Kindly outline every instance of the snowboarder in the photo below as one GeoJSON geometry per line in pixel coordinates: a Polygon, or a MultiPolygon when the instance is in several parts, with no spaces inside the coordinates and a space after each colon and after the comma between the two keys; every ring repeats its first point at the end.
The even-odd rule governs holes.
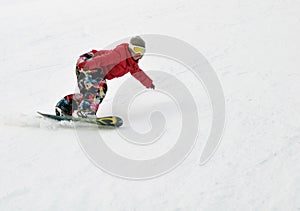
{"type": "Polygon", "coordinates": [[[93,50],[80,56],[76,64],[76,72],[77,82],[80,93],[71,94],[66,96],[58,102],[55,108],[55,112],[57,116],[70,116],[86,118],[96,118],[96,114],[100,104],[103,100],[107,91],[107,85],[106,80],[110,80],[114,78],[122,76],[129,72],[147,88],[155,89],[153,82],[147,74],[139,68],[138,63],[145,53],[145,42],[139,35],[131,38],[129,43],[123,43],[117,46],[112,50],[93,50]]]}

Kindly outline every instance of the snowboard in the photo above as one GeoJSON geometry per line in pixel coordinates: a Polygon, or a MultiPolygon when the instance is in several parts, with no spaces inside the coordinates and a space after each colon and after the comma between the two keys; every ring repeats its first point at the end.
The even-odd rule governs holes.
{"type": "Polygon", "coordinates": [[[79,122],[92,124],[97,125],[100,127],[106,128],[110,128],[119,127],[123,124],[123,120],[119,117],[115,116],[110,116],[95,118],[96,119],[88,118],[78,118],[70,116],[57,116],[55,115],[38,112],[37,113],[44,117],[55,120],[60,121],[79,122]]]}

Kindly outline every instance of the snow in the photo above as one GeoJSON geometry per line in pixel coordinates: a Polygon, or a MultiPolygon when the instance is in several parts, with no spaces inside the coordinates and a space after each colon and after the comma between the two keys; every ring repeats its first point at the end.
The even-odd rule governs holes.
{"type": "MultiPolygon", "coordinates": [[[[235,0],[223,1],[218,0],[204,1],[189,0],[161,1],[91,1],[75,0],[71,1],[3,0],[0,7],[1,44],[0,59],[1,69],[0,85],[1,97],[0,152],[0,210],[209,210],[300,210],[300,161],[299,154],[300,126],[299,74],[297,69],[300,65],[298,57],[300,28],[299,1],[291,0],[239,1],[235,0]],[[164,58],[146,55],[139,65],[151,76],[155,78],[155,71],[162,70],[166,73],[174,75],[186,85],[197,106],[197,112],[191,111],[199,120],[197,139],[190,154],[174,169],[156,178],[135,181],[113,176],[97,166],[85,151],[77,133],[101,135],[109,147],[123,156],[133,159],[150,159],[164,154],[175,145],[181,118],[180,110],[163,91],[174,86],[156,79],[157,90],[143,90],[131,104],[128,120],[120,130],[102,130],[64,123],[53,122],[37,117],[36,110],[53,113],[53,107],[63,95],[74,92],[76,86],[74,68],[77,57],[88,50],[105,48],[115,42],[139,34],[159,34],[173,37],[191,44],[206,58],[215,71],[223,88],[226,105],[226,126],[220,145],[209,161],[200,166],[200,157],[209,134],[212,117],[211,104],[204,88],[184,66],[164,58]],[[142,133],[155,132],[162,136],[152,144],[132,144],[121,136],[132,128],[142,133]],[[165,114],[166,122],[164,130],[152,129],[150,115],[154,110],[165,114]]],[[[127,79],[137,91],[144,88],[129,75],[108,82],[109,90],[98,115],[111,115],[117,92],[127,79]]],[[[120,102],[118,115],[125,116],[120,102]]]]}

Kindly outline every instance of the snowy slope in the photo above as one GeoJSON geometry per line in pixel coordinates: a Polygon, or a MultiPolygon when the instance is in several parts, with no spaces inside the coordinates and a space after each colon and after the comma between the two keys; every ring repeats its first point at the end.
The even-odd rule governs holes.
{"type": "MultiPolygon", "coordinates": [[[[97,1],[69,0],[63,1],[13,0],[9,1],[3,0],[0,10],[0,61],[1,67],[0,88],[1,94],[0,155],[0,210],[192,210],[300,210],[300,162],[299,153],[300,127],[299,72],[300,60],[298,60],[300,27],[299,2],[295,0],[211,1],[97,1]],[[197,141],[190,155],[174,170],[157,178],[139,181],[122,179],[108,174],[97,167],[83,150],[76,130],[69,124],[62,125],[37,118],[36,110],[53,112],[54,105],[63,95],[74,92],[75,86],[74,66],[78,55],[94,48],[99,49],[136,34],[159,34],[171,36],[189,43],[201,52],[215,70],[224,90],[226,105],[226,128],[220,145],[213,157],[204,165],[199,165],[199,159],[209,132],[212,119],[212,111],[205,90],[185,67],[169,60],[145,55],[140,65],[151,77],[156,75],[149,70],[163,70],[178,77],[184,83],[196,102],[199,125],[197,141]]],[[[160,91],[169,87],[162,81],[156,80],[157,91],[147,90],[136,98],[132,104],[129,114],[131,124],[125,124],[122,130],[126,132],[131,127],[140,132],[150,131],[149,116],[153,110],[160,110],[168,119],[164,134],[160,140],[151,146],[130,145],[115,131],[79,128],[82,133],[101,133],[107,145],[120,154],[135,159],[148,159],[166,153],[174,144],[180,128],[180,112],[174,103],[160,91]]],[[[111,115],[115,94],[125,80],[130,80],[130,75],[109,82],[109,91],[98,115],[111,115]]],[[[132,81],[136,89],[141,88],[138,82],[132,81]]],[[[127,114],[120,112],[121,117],[127,114]]]]}

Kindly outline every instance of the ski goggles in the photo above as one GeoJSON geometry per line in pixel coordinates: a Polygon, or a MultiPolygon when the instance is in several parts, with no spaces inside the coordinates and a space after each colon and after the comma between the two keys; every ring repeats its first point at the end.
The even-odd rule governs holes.
{"type": "Polygon", "coordinates": [[[145,48],[140,46],[132,45],[130,42],[129,44],[129,48],[134,52],[132,53],[144,55],[145,51],[145,48]]]}

